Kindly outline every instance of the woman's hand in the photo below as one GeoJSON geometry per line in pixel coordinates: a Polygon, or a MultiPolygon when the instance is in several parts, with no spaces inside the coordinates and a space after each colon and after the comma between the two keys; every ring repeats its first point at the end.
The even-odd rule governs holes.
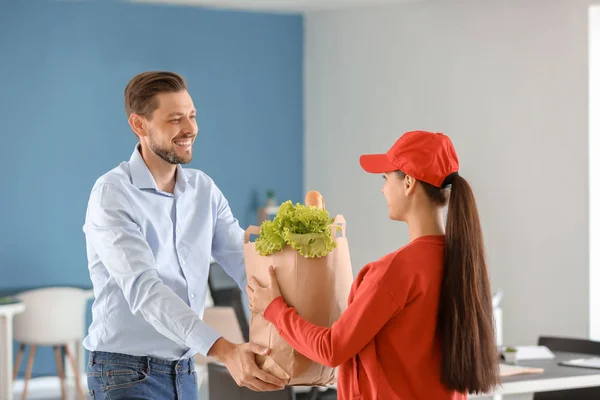
{"type": "Polygon", "coordinates": [[[270,304],[274,300],[281,295],[278,283],[275,275],[274,266],[269,266],[269,279],[268,286],[262,287],[258,282],[254,276],[251,277],[246,288],[249,300],[250,310],[255,313],[263,315],[266,309],[270,304]]]}

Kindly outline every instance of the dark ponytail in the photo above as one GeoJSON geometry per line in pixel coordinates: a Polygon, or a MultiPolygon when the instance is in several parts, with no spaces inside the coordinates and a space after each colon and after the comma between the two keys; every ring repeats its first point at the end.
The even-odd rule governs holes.
{"type": "MultiPolygon", "coordinates": [[[[419,181],[431,202],[437,206],[445,206],[449,201],[445,237],[444,271],[442,281],[437,327],[442,353],[441,380],[449,389],[464,393],[488,393],[500,382],[499,369],[499,356],[496,344],[493,314],[492,297],[485,257],[483,238],[478,211],[472,189],[466,180],[454,173],[445,180],[441,188],[419,181]],[[445,189],[451,184],[451,190],[445,189]]],[[[403,171],[396,171],[402,180],[406,175],[403,171]]]]}
{"type": "MultiPolygon", "coordinates": [[[[500,382],[498,350],[496,345],[491,291],[486,263],[483,238],[478,211],[472,189],[466,180],[456,174],[451,179],[451,187],[446,225],[444,269],[438,317],[438,330],[442,353],[442,365],[441,374],[442,382],[450,389],[465,393],[488,393],[500,382]]],[[[432,192],[432,188],[425,188],[428,193],[432,192]]]]}

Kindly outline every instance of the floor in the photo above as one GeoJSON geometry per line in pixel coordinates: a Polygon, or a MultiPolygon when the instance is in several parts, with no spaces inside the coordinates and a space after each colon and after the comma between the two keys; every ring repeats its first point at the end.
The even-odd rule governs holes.
{"type": "MultiPolygon", "coordinates": [[[[40,377],[38,378],[31,379],[28,385],[27,398],[29,400],[61,400],[61,391],[60,382],[57,377],[40,377]]],[[[20,380],[17,380],[14,385],[14,400],[21,400],[24,386],[24,381],[20,380]]],[[[76,400],[76,394],[74,381],[71,382],[67,381],[67,400],[76,400]]]]}

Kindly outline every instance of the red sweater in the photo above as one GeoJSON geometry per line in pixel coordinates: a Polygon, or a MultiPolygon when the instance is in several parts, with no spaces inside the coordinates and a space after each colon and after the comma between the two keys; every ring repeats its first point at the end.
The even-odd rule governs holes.
{"type": "Polygon", "coordinates": [[[444,236],[425,236],[415,240],[406,246],[364,267],[352,285],[347,309],[331,328],[317,326],[301,318],[293,308],[287,306],[282,297],[275,299],[265,311],[265,318],[274,324],[281,336],[292,346],[311,360],[332,367],[340,366],[338,381],[338,395],[340,400],[466,400],[466,395],[446,390],[440,381],[441,355],[440,345],[436,337],[436,322],[443,268],[444,236]]]}

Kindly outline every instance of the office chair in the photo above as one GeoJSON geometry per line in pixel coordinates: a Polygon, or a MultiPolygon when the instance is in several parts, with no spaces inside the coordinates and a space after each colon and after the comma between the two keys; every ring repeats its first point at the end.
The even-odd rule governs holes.
{"type": "MultiPolygon", "coordinates": [[[[600,355],[600,342],[592,341],[583,339],[556,337],[541,336],[538,340],[538,345],[548,347],[551,351],[568,352],[595,355],[600,355]]],[[[533,399],[538,400],[596,400],[600,399],[600,387],[591,387],[593,388],[576,389],[548,392],[535,393],[533,399]]]]}

